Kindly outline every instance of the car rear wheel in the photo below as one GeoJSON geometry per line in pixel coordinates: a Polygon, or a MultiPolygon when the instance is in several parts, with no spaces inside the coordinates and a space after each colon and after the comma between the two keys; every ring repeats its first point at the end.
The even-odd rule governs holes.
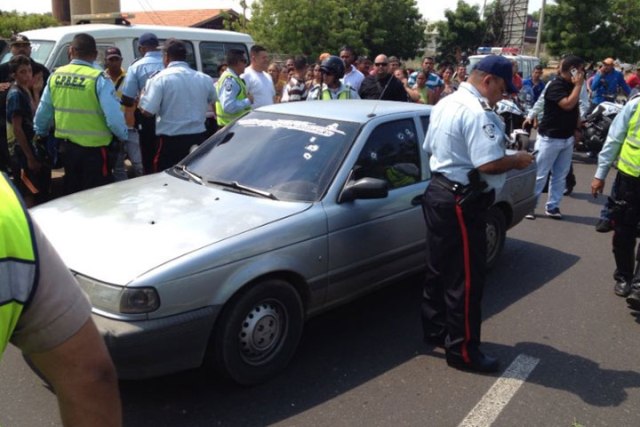
{"type": "Polygon", "coordinates": [[[487,212],[486,238],[487,242],[487,257],[486,261],[487,269],[491,269],[495,265],[504,245],[506,234],[506,221],[505,216],[501,209],[495,206],[487,212]]]}
{"type": "Polygon", "coordinates": [[[242,385],[250,385],[262,382],[277,374],[286,366],[296,350],[302,332],[304,318],[302,302],[296,290],[286,281],[271,279],[255,283],[235,297],[226,305],[219,319],[211,341],[215,366],[221,374],[242,385]]]}

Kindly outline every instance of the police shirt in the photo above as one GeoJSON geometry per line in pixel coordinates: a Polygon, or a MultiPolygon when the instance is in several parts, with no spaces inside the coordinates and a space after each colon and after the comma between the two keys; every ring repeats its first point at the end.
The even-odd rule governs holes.
{"type": "MultiPolygon", "coordinates": [[[[498,115],[493,111],[484,97],[469,83],[463,81],[457,91],[443,99],[432,109],[429,128],[423,147],[430,156],[430,168],[433,173],[441,173],[447,178],[465,185],[469,183],[467,175],[470,170],[499,159],[505,156],[505,144],[504,125],[498,115]]],[[[483,180],[492,188],[499,192],[505,181],[505,174],[481,174],[483,180]]]]}
{"type": "Polygon", "coordinates": [[[141,97],[139,107],[148,112],[156,115],[156,134],[171,136],[197,134],[205,131],[205,120],[208,107],[216,101],[216,95],[212,79],[204,73],[194,70],[184,61],[171,61],[166,68],[148,80],[146,92],[141,97]]]}
{"type": "Polygon", "coordinates": [[[130,98],[135,99],[138,95],[145,87],[147,80],[152,76],[165,68],[162,59],[162,51],[149,51],[141,58],[133,63],[128,69],[122,89],[122,94],[130,98]]]}

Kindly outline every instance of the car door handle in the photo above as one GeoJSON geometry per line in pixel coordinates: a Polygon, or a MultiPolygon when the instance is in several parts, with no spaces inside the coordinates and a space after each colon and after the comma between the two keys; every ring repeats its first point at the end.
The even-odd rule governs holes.
{"type": "Polygon", "coordinates": [[[423,197],[423,193],[419,195],[414,197],[411,201],[412,206],[417,206],[422,204],[423,197]]]}

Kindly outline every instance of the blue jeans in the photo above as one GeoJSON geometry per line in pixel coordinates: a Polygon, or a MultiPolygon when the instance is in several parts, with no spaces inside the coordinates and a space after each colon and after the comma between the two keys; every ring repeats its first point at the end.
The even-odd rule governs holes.
{"type": "Polygon", "coordinates": [[[536,141],[535,148],[538,152],[536,159],[537,167],[537,172],[535,188],[536,200],[540,195],[545,185],[548,174],[551,172],[551,178],[549,183],[548,198],[545,207],[546,210],[558,208],[565,188],[566,178],[571,165],[574,142],[574,136],[565,139],[557,138],[551,138],[540,134],[536,141]]]}
{"type": "Polygon", "coordinates": [[[128,139],[121,147],[121,149],[118,154],[114,168],[113,174],[115,181],[120,181],[125,180],[128,178],[125,166],[125,159],[128,155],[133,167],[133,173],[135,177],[141,176],[143,173],[142,159],[140,149],[139,136],[138,131],[134,128],[130,128],[128,131],[128,139]]]}

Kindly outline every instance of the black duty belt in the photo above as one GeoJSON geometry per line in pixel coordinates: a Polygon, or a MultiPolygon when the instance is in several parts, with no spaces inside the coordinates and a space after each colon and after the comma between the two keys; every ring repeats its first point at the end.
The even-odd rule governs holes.
{"type": "Polygon", "coordinates": [[[432,179],[432,184],[433,184],[441,188],[449,191],[456,195],[461,195],[465,193],[467,186],[455,181],[450,180],[440,173],[434,173],[432,179]]]}

